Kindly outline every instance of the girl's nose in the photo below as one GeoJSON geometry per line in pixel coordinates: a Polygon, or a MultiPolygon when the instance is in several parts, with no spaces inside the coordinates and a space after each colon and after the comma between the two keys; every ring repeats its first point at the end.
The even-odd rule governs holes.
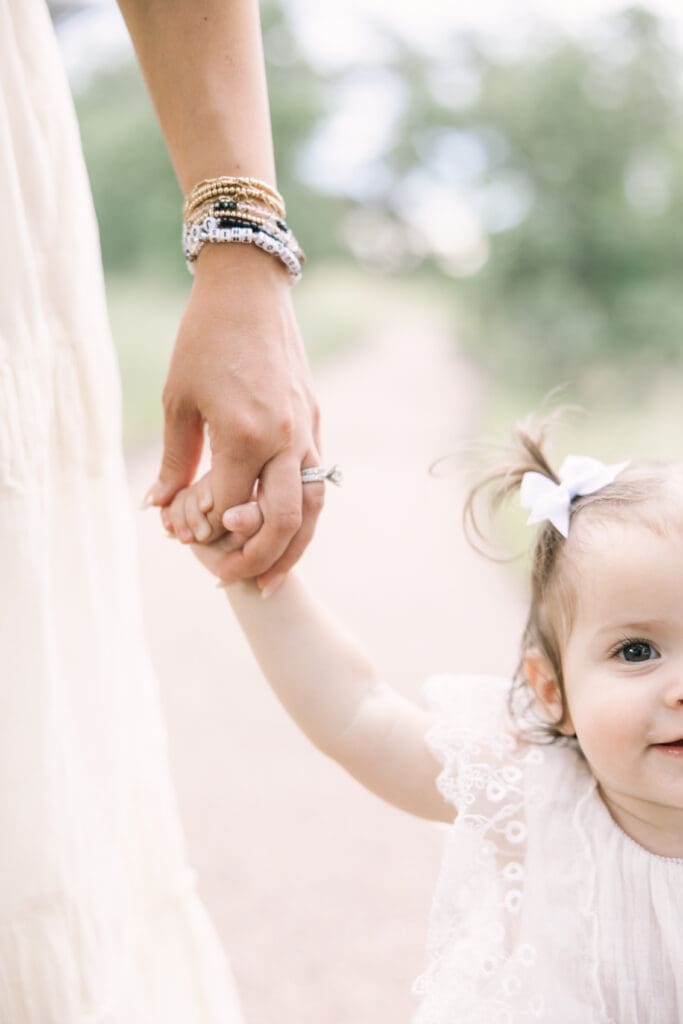
{"type": "Polygon", "coordinates": [[[683,669],[677,673],[675,677],[667,681],[664,691],[664,696],[665,702],[668,706],[675,707],[683,705],[683,669]]]}

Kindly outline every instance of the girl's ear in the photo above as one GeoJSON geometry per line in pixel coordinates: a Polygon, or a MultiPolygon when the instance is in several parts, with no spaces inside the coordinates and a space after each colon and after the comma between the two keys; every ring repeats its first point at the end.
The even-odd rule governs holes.
{"type": "Polygon", "coordinates": [[[560,725],[563,708],[562,696],[558,680],[549,660],[538,648],[530,648],[525,652],[522,662],[523,673],[549,723],[554,725],[560,732],[566,735],[574,735],[575,731],[571,719],[568,708],[564,707],[565,715],[560,725]]]}

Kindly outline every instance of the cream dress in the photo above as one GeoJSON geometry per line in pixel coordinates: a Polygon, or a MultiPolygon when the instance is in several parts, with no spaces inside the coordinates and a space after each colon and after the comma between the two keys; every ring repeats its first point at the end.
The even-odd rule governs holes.
{"type": "Polygon", "coordinates": [[[118,374],[106,313],[97,228],[71,97],[44,0],[0,0],[0,188],[2,219],[0,263],[0,1024],[237,1024],[241,1019],[229,970],[216,935],[197,896],[193,872],[188,868],[170,776],[157,685],[146,649],[137,590],[135,544],[120,442],[120,399],[118,374]]]}
{"type": "Polygon", "coordinates": [[[441,792],[460,811],[453,825],[447,827],[445,855],[432,910],[427,968],[415,986],[421,1002],[414,1024],[683,1024],[683,860],[653,855],[627,836],[614,822],[599,795],[596,783],[574,739],[546,747],[517,741],[507,713],[507,680],[445,676],[431,678],[426,687],[427,702],[438,718],[427,742],[444,766],[438,782],[441,792]]]}

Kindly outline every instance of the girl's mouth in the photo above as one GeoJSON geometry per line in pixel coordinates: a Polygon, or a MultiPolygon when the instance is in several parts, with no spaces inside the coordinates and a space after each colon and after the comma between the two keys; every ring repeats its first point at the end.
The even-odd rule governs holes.
{"type": "Polygon", "coordinates": [[[683,738],[680,739],[669,741],[663,743],[653,744],[655,748],[663,752],[672,756],[683,757],[683,738]]]}

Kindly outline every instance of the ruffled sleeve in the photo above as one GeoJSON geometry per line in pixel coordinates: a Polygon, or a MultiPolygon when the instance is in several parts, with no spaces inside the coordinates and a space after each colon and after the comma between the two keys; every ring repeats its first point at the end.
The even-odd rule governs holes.
{"type": "Polygon", "coordinates": [[[544,748],[520,738],[507,708],[511,682],[497,677],[440,675],[428,679],[422,692],[434,719],[425,741],[442,766],[436,785],[458,812],[445,837],[444,855],[430,916],[425,969],[413,988],[421,1001],[413,1024],[570,1024],[585,1020],[600,1024],[606,1019],[599,1010],[592,969],[584,960],[594,943],[591,915],[579,912],[590,867],[572,826],[577,798],[591,782],[571,745],[559,743],[544,748]]]}
{"type": "Polygon", "coordinates": [[[528,791],[527,759],[541,754],[518,740],[508,712],[509,680],[483,676],[438,675],[427,680],[422,694],[435,720],[425,739],[429,748],[444,767],[437,779],[438,790],[458,811],[455,824],[450,827],[431,914],[427,948],[427,967],[413,989],[422,998],[415,1024],[482,1024],[500,1020],[510,1024],[542,1018],[542,996],[533,980],[537,949],[522,940],[518,926],[524,887],[527,828],[526,818],[528,791]],[[524,1011],[508,1013],[512,1001],[524,1011]]]}
{"type": "Polygon", "coordinates": [[[496,803],[502,798],[505,788],[518,777],[518,772],[503,771],[518,746],[508,711],[509,680],[500,677],[441,674],[429,678],[423,686],[423,698],[435,721],[426,738],[426,744],[444,768],[436,780],[439,791],[458,811],[463,812],[473,806],[482,790],[496,803]]]}

